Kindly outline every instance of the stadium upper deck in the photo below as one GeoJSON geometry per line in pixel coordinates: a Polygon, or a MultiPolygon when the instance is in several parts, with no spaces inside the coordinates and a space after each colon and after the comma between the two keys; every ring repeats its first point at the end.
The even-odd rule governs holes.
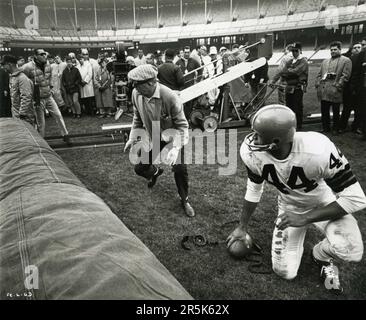
{"type": "MultiPolygon", "coordinates": [[[[366,22],[366,5],[364,0],[250,0],[243,1],[237,0],[130,0],[56,0],[0,0],[0,40],[4,42],[22,42],[33,41],[61,43],[72,42],[88,42],[137,41],[144,43],[176,42],[180,39],[212,37],[221,37],[219,44],[225,44],[225,36],[274,32],[279,31],[275,39],[282,44],[291,39],[280,39],[283,32],[326,27],[330,30],[336,22],[340,25],[366,22]],[[35,5],[39,11],[39,25],[37,30],[24,29],[24,22],[29,13],[25,13],[25,8],[29,5],[35,5]]],[[[365,33],[363,24],[357,26],[356,34],[365,33]]],[[[340,33],[354,34],[354,30],[352,25],[352,31],[336,31],[340,33]]],[[[314,43],[313,36],[308,45],[314,43]]],[[[285,34],[285,38],[292,37],[285,34]]]]}

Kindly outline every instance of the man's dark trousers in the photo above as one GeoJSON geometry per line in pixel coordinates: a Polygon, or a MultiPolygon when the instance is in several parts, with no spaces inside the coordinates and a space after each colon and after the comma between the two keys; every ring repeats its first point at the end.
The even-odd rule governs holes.
{"type": "MultiPolygon", "coordinates": [[[[184,162],[184,146],[179,153],[177,162],[179,163],[172,166],[172,171],[174,172],[174,176],[176,184],[180,198],[184,201],[188,199],[188,175],[187,166],[184,162]]],[[[155,159],[153,159],[153,149],[149,153],[149,164],[145,164],[141,163],[135,165],[134,169],[137,175],[141,176],[149,180],[150,180],[157,171],[158,170],[156,166],[152,164],[155,159]]],[[[168,144],[161,140],[160,145],[160,151],[168,144]]],[[[142,150],[141,152],[146,152],[142,150]]]]}
{"type": "Polygon", "coordinates": [[[323,129],[325,132],[329,132],[331,128],[330,127],[330,109],[332,106],[333,116],[333,125],[332,129],[336,132],[339,128],[340,114],[340,103],[336,103],[328,101],[322,100],[321,103],[321,117],[323,129]]]}
{"type": "Polygon", "coordinates": [[[359,93],[358,99],[359,103],[358,105],[359,111],[359,122],[363,135],[363,139],[366,139],[366,88],[364,87],[359,93]]]}
{"type": "Polygon", "coordinates": [[[351,126],[352,131],[354,131],[358,129],[359,119],[359,111],[357,107],[357,95],[351,89],[349,85],[348,85],[344,87],[343,96],[343,108],[342,113],[340,118],[339,127],[340,130],[346,130],[348,125],[348,123],[350,116],[352,110],[354,110],[354,120],[351,126]]]}
{"type": "Polygon", "coordinates": [[[297,122],[297,129],[300,130],[302,129],[303,115],[303,90],[300,88],[295,88],[293,92],[286,92],[286,105],[295,113],[297,122]]]}

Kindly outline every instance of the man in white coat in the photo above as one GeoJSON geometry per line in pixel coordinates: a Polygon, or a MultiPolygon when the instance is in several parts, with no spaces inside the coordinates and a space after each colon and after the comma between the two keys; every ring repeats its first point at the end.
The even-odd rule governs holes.
{"type": "Polygon", "coordinates": [[[92,115],[93,111],[92,102],[94,98],[93,72],[93,69],[91,64],[89,61],[85,60],[83,55],[82,54],[79,58],[80,65],[78,67],[79,71],[81,75],[82,81],[80,90],[81,98],[82,105],[84,106],[86,114],[88,114],[92,115]]]}
{"type": "Polygon", "coordinates": [[[96,105],[96,100],[98,100],[97,94],[98,96],[99,92],[99,89],[98,91],[97,85],[94,80],[95,75],[99,69],[100,66],[99,65],[98,60],[90,57],[89,54],[88,50],[84,48],[84,49],[81,50],[81,53],[84,59],[84,61],[88,61],[91,64],[93,73],[92,81],[93,81],[94,98],[92,98],[90,99],[92,104],[93,113],[99,114],[97,113],[99,112],[96,105]]]}

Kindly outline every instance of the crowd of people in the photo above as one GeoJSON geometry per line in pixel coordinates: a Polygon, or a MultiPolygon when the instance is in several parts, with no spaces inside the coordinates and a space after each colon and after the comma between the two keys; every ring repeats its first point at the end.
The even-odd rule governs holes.
{"type": "MultiPolygon", "coordinates": [[[[320,103],[321,107],[321,114],[322,128],[324,133],[342,134],[347,130],[349,118],[352,110],[354,111],[354,120],[351,126],[351,130],[356,133],[362,135],[362,139],[366,141],[366,130],[365,126],[366,120],[366,97],[365,93],[366,81],[366,38],[361,41],[354,42],[347,52],[342,55],[342,46],[341,42],[337,41],[330,43],[330,58],[323,60],[321,64],[320,69],[315,80],[315,85],[320,103]],[[332,109],[333,116],[331,124],[330,110],[332,109]],[[344,105],[340,113],[340,104],[344,105]]],[[[287,47],[285,54],[271,83],[275,83],[279,80],[284,88],[279,90],[279,99],[280,103],[285,104],[293,110],[297,117],[297,127],[301,130],[303,118],[303,97],[306,92],[308,81],[308,62],[306,58],[302,56],[302,50],[300,42],[287,47]]]]}
{"type": "MultiPolygon", "coordinates": [[[[99,53],[97,59],[91,58],[87,49],[82,49],[80,54],[70,53],[63,59],[60,54],[53,56],[38,47],[28,59],[7,55],[3,57],[1,65],[1,116],[11,116],[20,117],[36,126],[41,134],[45,136],[45,114],[51,115],[56,121],[64,140],[69,144],[68,132],[63,117],[72,116],[77,119],[81,118],[82,114],[93,115],[100,117],[112,117],[117,110],[116,95],[114,83],[113,63],[116,59],[116,54],[99,53]]],[[[366,138],[365,118],[366,112],[365,83],[366,39],[354,43],[346,54],[341,54],[341,42],[331,42],[330,47],[331,57],[323,61],[316,79],[316,86],[321,107],[321,116],[323,131],[340,134],[346,131],[351,112],[354,111],[354,120],[350,129],[366,138]],[[333,125],[331,126],[330,108],[333,113],[333,125]],[[343,103],[342,114],[339,110],[343,103]]],[[[139,48],[136,57],[126,55],[125,61],[131,68],[146,64],[154,65],[157,69],[159,82],[177,92],[209,77],[213,77],[225,72],[227,68],[242,61],[253,61],[250,51],[235,43],[229,51],[225,46],[218,50],[214,45],[208,49],[204,44],[192,50],[188,46],[177,52],[173,49],[146,54],[139,48]]],[[[273,79],[268,78],[268,63],[231,83],[231,93],[235,102],[246,104],[252,99],[259,102],[264,98],[268,84],[278,84],[279,102],[291,108],[297,116],[297,129],[302,130],[303,114],[303,98],[308,85],[308,59],[303,56],[301,43],[295,43],[288,46],[273,79]]],[[[220,87],[209,91],[198,103],[208,105],[219,110],[224,89],[220,87]]],[[[185,104],[185,114],[188,119],[196,99],[185,104]]],[[[223,120],[230,120],[229,112],[223,111],[223,120]]]]}
{"type": "MultiPolygon", "coordinates": [[[[101,117],[111,117],[116,109],[114,86],[113,63],[116,59],[116,54],[100,53],[97,59],[90,58],[88,51],[84,48],[78,56],[71,52],[64,59],[59,55],[52,56],[43,49],[37,48],[31,56],[26,61],[24,57],[17,57],[10,55],[3,56],[1,66],[1,116],[19,116],[19,111],[21,116],[29,122],[38,126],[40,132],[44,137],[44,113],[49,114],[55,118],[63,136],[67,136],[67,130],[62,116],[70,115],[76,118],[81,118],[82,114],[97,115],[101,117]],[[25,77],[31,81],[25,84],[25,77]]],[[[176,90],[180,90],[200,79],[194,74],[187,77],[188,81],[184,79],[183,75],[201,66],[198,52],[195,59],[191,58],[192,53],[190,48],[186,48],[178,58],[174,50],[168,48],[164,54],[160,52],[144,54],[143,50],[139,49],[136,57],[127,56],[125,62],[133,67],[145,64],[150,64],[159,68],[159,81],[176,90]],[[177,77],[170,75],[172,70],[177,77]],[[175,66],[171,71],[170,65],[175,66]]],[[[205,59],[211,61],[206,52],[205,59]]],[[[202,52],[207,49],[202,46],[202,52]]],[[[203,74],[199,69],[198,73],[203,74]]]]}

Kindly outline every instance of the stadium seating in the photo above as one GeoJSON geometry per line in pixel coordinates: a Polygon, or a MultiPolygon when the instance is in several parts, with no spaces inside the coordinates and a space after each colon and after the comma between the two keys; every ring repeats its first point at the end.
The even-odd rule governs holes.
{"type": "Polygon", "coordinates": [[[154,0],[137,0],[135,1],[136,5],[136,24],[139,24],[142,28],[157,27],[157,16],[156,1],[154,0]]]}
{"type": "Polygon", "coordinates": [[[320,6],[320,0],[308,0],[306,1],[298,1],[294,2],[292,9],[295,11],[293,12],[303,12],[314,11],[318,11],[320,6]]]}
{"type": "Polygon", "coordinates": [[[114,5],[113,0],[102,0],[104,1],[97,2],[97,21],[98,29],[101,30],[111,30],[112,27],[115,26],[114,7],[114,5]]]}
{"type": "Polygon", "coordinates": [[[11,27],[13,23],[12,16],[11,8],[10,3],[9,1],[1,1],[0,4],[0,16],[1,26],[6,27],[11,27]]]}
{"type": "Polygon", "coordinates": [[[95,29],[95,18],[94,5],[94,1],[92,0],[78,0],[77,2],[76,0],[77,13],[78,25],[81,29],[82,30],[91,30],[95,29]]]}
{"type": "Polygon", "coordinates": [[[183,20],[188,22],[190,24],[201,24],[205,22],[205,16],[204,18],[205,13],[204,6],[204,1],[200,0],[194,2],[190,1],[183,1],[183,20]]]}
{"type": "Polygon", "coordinates": [[[160,0],[159,3],[159,12],[160,20],[164,25],[165,26],[170,26],[179,25],[180,23],[180,6],[178,2],[173,0],[160,0]]]}
{"type": "Polygon", "coordinates": [[[213,19],[213,22],[218,22],[229,21],[231,20],[230,11],[229,1],[214,1],[208,6],[209,11],[209,15],[211,15],[213,19]]]}
{"type": "Polygon", "coordinates": [[[262,1],[260,7],[260,14],[265,17],[272,16],[284,15],[288,13],[286,11],[286,7],[287,3],[286,0],[265,0],[267,1],[262,1]]]}
{"type": "MultiPolygon", "coordinates": [[[[214,36],[243,33],[268,32],[275,30],[289,30],[323,26],[329,23],[329,10],[319,12],[320,0],[298,1],[289,1],[291,6],[292,14],[287,16],[286,7],[287,0],[260,0],[260,11],[262,18],[258,20],[257,0],[232,0],[233,14],[238,19],[233,23],[230,18],[230,0],[208,0],[206,14],[213,19],[211,24],[206,24],[205,17],[205,0],[183,0],[182,15],[183,20],[188,22],[188,26],[181,26],[180,11],[180,1],[170,0],[159,0],[159,16],[157,21],[156,0],[136,0],[136,23],[140,25],[140,29],[135,29],[132,1],[115,1],[116,7],[117,29],[115,30],[114,0],[108,0],[96,1],[97,29],[95,23],[94,0],[84,0],[76,1],[77,17],[75,18],[74,2],[70,0],[55,0],[57,17],[57,31],[51,29],[55,22],[53,1],[34,0],[40,11],[40,35],[50,37],[66,37],[70,39],[78,39],[84,37],[101,37],[105,40],[110,40],[116,37],[123,37],[123,40],[148,41],[156,42],[160,40],[214,36]],[[164,29],[158,29],[158,23],[163,23],[164,29]]],[[[338,9],[339,23],[346,23],[350,21],[358,21],[365,16],[366,5],[355,6],[355,1],[346,0],[343,7],[338,9]]],[[[14,14],[16,18],[17,28],[24,28],[25,6],[33,2],[33,0],[13,0],[14,6],[14,14]]],[[[9,0],[0,2],[0,25],[4,27],[13,27],[12,11],[9,0]]],[[[1,37],[19,39],[25,35],[15,31],[6,33],[4,28],[0,33],[1,37]]],[[[323,2],[328,5],[340,5],[342,1],[331,0],[323,2]]]]}
{"type": "Polygon", "coordinates": [[[49,29],[55,26],[56,26],[55,14],[54,10],[53,3],[50,1],[35,0],[34,2],[37,7],[38,7],[39,13],[39,26],[45,29],[49,29]]]}
{"type": "MultiPolygon", "coordinates": [[[[14,11],[15,25],[19,28],[24,28],[25,25],[24,24],[27,14],[25,14],[25,8],[32,3],[29,2],[31,1],[21,0],[19,1],[14,1],[14,5],[13,7],[14,11]]],[[[9,18],[12,19],[12,14],[10,14],[9,18]]]]}
{"type": "Polygon", "coordinates": [[[255,0],[249,0],[244,2],[244,1],[235,0],[234,2],[233,0],[233,13],[238,16],[238,20],[241,20],[250,18],[257,17],[257,1],[255,0]]]}
{"type": "Polygon", "coordinates": [[[333,5],[337,7],[342,7],[356,5],[357,1],[356,3],[357,0],[326,0],[325,3],[325,4],[329,6],[329,5],[333,5]]]}
{"type": "Polygon", "coordinates": [[[116,7],[117,15],[117,29],[133,29],[134,27],[133,13],[133,9],[132,2],[118,2],[116,7]]]}
{"type": "Polygon", "coordinates": [[[72,30],[76,28],[75,17],[74,11],[73,8],[62,7],[58,7],[57,10],[57,28],[60,30],[72,30]]]}

